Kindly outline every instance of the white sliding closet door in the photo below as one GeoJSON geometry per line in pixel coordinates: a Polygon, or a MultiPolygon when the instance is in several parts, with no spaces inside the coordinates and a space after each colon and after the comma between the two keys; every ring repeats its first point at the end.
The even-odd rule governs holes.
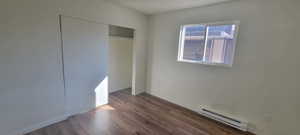
{"type": "Polygon", "coordinates": [[[72,115],[90,110],[100,105],[106,104],[108,101],[107,79],[108,51],[108,25],[85,21],[84,20],[61,16],[61,26],[63,46],[62,48],[63,56],[64,72],[66,92],[66,108],[67,114],[72,115]]]}

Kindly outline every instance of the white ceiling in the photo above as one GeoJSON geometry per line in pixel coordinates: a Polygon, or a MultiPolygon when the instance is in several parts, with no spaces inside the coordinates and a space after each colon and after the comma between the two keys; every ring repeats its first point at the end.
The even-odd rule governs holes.
{"type": "Polygon", "coordinates": [[[140,11],[146,14],[152,14],[169,11],[181,9],[196,7],[214,4],[228,1],[232,1],[230,0],[110,0],[114,2],[133,9],[140,11]]]}

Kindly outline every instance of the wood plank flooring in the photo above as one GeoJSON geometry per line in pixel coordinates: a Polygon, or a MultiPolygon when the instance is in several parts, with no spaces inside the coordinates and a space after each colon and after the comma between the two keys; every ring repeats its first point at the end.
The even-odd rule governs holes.
{"type": "Polygon", "coordinates": [[[137,96],[131,96],[129,90],[124,91],[120,91],[110,94],[109,99],[109,104],[100,107],[87,113],[73,116],[66,120],[61,122],[35,131],[25,135],[252,135],[252,134],[239,131],[201,116],[196,113],[181,107],[145,93],[137,96]]]}

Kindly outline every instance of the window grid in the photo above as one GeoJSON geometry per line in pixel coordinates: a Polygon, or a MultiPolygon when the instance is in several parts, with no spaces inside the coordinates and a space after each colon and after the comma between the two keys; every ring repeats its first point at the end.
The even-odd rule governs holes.
{"type": "MultiPolygon", "coordinates": [[[[231,22],[216,23],[204,24],[199,24],[185,25],[181,26],[180,36],[179,40],[180,40],[179,44],[178,57],[178,61],[185,62],[203,64],[212,65],[216,65],[227,66],[231,67],[233,63],[233,58],[236,44],[238,29],[239,22],[238,21],[235,21],[231,22]],[[210,26],[211,27],[225,26],[226,25],[232,25],[233,28],[231,29],[234,29],[231,34],[233,34],[232,50],[227,53],[231,53],[231,57],[225,52],[228,51],[228,41],[224,40],[223,43],[221,57],[222,57],[222,61],[228,60],[228,58],[230,62],[229,63],[215,62],[209,62],[208,59],[209,58],[214,54],[214,50],[213,52],[212,47],[210,47],[210,50],[208,50],[209,34],[210,30],[210,26]],[[184,54],[186,35],[186,31],[187,27],[191,27],[193,26],[203,26],[205,27],[205,31],[204,38],[205,39],[203,56],[201,61],[197,60],[192,60],[184,59],[184,54]],[[209,56],[207,56],[208,51],[209,51],[209,56]]],[[[210,40],[211,44],[210,46],[214,46],[215,44],[214,45],[215,40],[210,40]]]]}

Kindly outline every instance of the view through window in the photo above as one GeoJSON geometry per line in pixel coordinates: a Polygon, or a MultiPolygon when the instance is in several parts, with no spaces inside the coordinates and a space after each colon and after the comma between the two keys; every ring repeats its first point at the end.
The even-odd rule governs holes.
{"type": "Polygon", "coordinates": [[[238,23],[220,23],[218,24],[209,24],[201,25],[203,24],[190,25],[186,25],[182,26],[181,30],[179,48],[178,61],[188,62],[205,64],[218,65],[226,65],[231,66],[233,62],[233,59],[236,39],[237,35],[238,23]]]}

